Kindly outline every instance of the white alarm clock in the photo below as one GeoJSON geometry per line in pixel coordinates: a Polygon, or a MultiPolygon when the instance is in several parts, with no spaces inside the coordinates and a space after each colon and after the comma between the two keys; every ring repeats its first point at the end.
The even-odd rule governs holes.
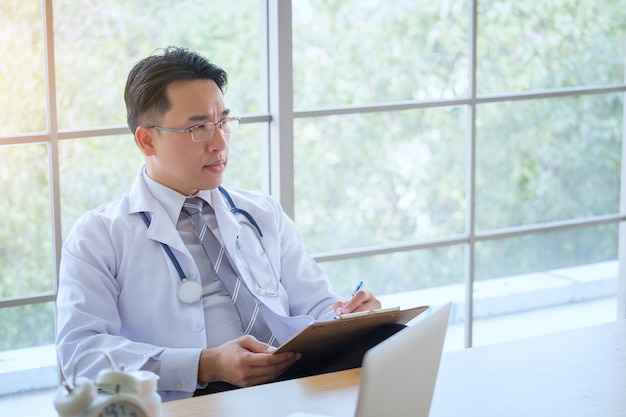
{"type": "Polygon", "coordinates": [[[138,395],[139,389],[139,380],[132,375],[117,367],[112,358],[107,352],[96,350],[89,350],[78,357],[73,367],[72,382],[66,381],[57,391],[54,403],[57,411],[61,417],[153,417],[138,395]],[[76,369],[79,362],[87,356],[96,353],[106,355],[112,369],[105,369],[99,372],[95,382],[83,377],[76,378],[76,369]]]}

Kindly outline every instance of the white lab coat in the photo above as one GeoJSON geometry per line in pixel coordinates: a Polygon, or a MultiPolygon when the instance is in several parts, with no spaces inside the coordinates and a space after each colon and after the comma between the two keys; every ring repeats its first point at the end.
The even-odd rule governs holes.
{"type": "MultiPolygon", "coordinates": [[[[205,319],[202,303],[186,304],[178,300],[176,292],[181,278],[159,242],[167,243],[187,276],[193,278],[199,277],[199,271],[165,209],[149,192],[142,177],[142,168],[130,191],[116,199],[84,215],[76,221],[63,247],[57,305],[57,349],[65,378],[71,378],[74,359],[87,349],[96,348],[110,352],[115,361],[129,370],[139,369],[150,361],[158,361],[160,370],[159,391],[165,400],[189,397],[196,388],[197,365],[189,367],[179,360],[183,356],[198,355],[199,349],[206,348],[205,319]],[[143,210],[152,219],[149,229],[139,215],[143,210]]],[[[242,190],[227,189],[238,207],[251,213],[263,232],[266,246],[281,281],[280,297],[257,295],[258,299],[276,313],[287,316],[308,315],[318,319],[332,318],[332,305],[339,297],[333,294],[327,276],[307,254],[293,222],[274,199],[264,194],[242,190]]],[[[225,250],[249,288],[256,288],[236,248],[236,241],[243,219],[242,215],[233,215],[218,189],[203,192],[210,193],[225,250]]],[[[95,378],[97,371],[108,366],[104,360],[94,356],[81,362],[77,370],[78,375],[95,378]]],[[[265,290],[275,288],[275,278],[270,274],[255,273],[265,290]]],[[[254,258],[245,257],[251,268],[256,271],[254,258]]]]}

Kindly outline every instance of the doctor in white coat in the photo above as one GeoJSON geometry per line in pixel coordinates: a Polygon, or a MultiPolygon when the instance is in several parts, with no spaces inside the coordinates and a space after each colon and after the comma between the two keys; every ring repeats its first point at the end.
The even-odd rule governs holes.
{"type": "MultiPolygon", "coordinates": [[[[57,349],[65,378],[71,377],[74,360],[88,349],[103,349],[127,369],[151,370],[159,375],[158,389],[164,401],[188,397],[211,383],[223,382],[237,386],[249,386],[273,380],[300,358],[296,352],[272,355],[273,347],[244,330],[236,308],[222,284],[211,272],[211,262],[194,231],[190,219],[181,209],[187,197],[198,196],[215,211],[204,218],[225,249],[226,256],[239,276],[261,304],[282,317],[308,315],[316,319],[330,319],[335,315],[381,307],[380,303],[369,291],[360,291],[348,301],[334,294],[326,275],[307,254],[293,222],[274,199],[264,194],[225,187],[235,205],[251,215],[262,231],[266,250],[262,250],[257,233],[245,216],[232,212],[230,204],[218,189],[227,165],[232,128],[239,122],[225,105],[223,94],[227,79],[226,73],[205,58],[185,49],[171,47],[136,63],[129,75],[125,93],[129,126],[145,160],[129,192],[78,218],[63,247],[57,303],[57,349]],[[183,279],[200,283],[199,300],[181,301],[178,293],[183,279]]],[[[77,375],[93,378],[108,364],[94,356],[92,362],[82,360],[77,375]]]]}

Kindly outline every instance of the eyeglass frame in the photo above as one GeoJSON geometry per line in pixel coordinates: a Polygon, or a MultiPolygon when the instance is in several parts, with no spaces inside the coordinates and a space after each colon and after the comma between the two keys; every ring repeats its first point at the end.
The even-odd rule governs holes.
{"type": "MultiPolygon", "coordinates": [[[[209,141],[207,140],[200,141],[194,139],[193,130],[199,127],[208,125],[212,125],[214,130],[217,126],[223,138],[227,138],[224,133],[223,126],[224,122],[230,122],[235,121],[239,124],[241,120],[240,117],[234,116],[230,116],[225,118],[218,122],[207,122],[194,125],[186,129],[182,129],[172,128],[153,125],[147,126],[145,127],[150,128],[160,131],[165,131],[179,133],[187,133],[191,134],[192,141],[199,143],[209,141]]],[[[215,132],[213,129],[213,134],[215,132]]]]}

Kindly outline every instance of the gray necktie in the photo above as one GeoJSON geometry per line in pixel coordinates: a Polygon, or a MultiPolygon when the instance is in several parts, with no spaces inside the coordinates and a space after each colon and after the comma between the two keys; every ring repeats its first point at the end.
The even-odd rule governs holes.
{"type": "Polygon", "coordinates": [[[198,197],[188,198],[184,203],[182,211],[190,216],[194,229],[200,240],[206,253],[211,261],[215,272],[220,279],[224,288],[229,294],[239,314],[244,333],[253,335],[259,340],[270,344],[274,344],[274,338],[265,321],[259,315],[259,308],[253,295],[234,270],[224,251],[223,247],[209,228],[202,215],[202,211],[205,201],[198,197]]]}

